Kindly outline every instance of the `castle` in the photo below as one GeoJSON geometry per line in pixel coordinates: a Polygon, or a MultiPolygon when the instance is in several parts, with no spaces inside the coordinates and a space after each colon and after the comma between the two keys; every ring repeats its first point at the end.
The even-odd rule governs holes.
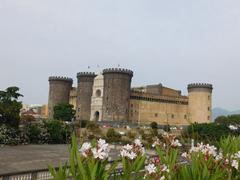
{"type": "Polygon", "coordinates": [[[69,103],[73,105],[76,110],[76,120],[105,121],[124,122],[129,123],[148,124],[152,122],[156,122],[163,125],[187,125],[194,122],[203,123],[211,122],[212,110],[212,90],[213,88],[211,84],[200,83],[188,84],[188,96],[182,96],[181,91],[165,87],[161,84],[154,85],[150,85],[143,87],[135,87],[131,88],[131,81],[134,73],[131,70],[118,68],[110,68],[108,69],[104,69],[101,74],[97,75],[92,72],[83,72],[77,73],[77,87],[72,87],[73,81],[71,78],[53,76],[49,78],[49,89],[48,112],[49,118],[53,118],[53,107],[59,103],[69,103]]]}

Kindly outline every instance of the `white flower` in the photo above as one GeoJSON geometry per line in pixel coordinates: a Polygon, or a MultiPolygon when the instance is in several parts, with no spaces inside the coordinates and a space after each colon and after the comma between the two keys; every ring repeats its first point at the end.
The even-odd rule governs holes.
{"type": "Polygon", "coordinates": [[[87,154],[86,154],[91,148],[92,147],[90,143],[86,142],[82,144],[82,146],[79,151],[80,151],[81,154],[85,157],[87,157],[87,154]]]}
{"type": "Polygon", "coordinates": [[[168,167],[164,164],[163,163],[163,167],[161,171],[164,172],[169,172],[169,171],[168,167]]]}
{"type": "Polygon", "coordinates": [[[95,159],[99,158],[99,159],[103,160],[107,158],[108,158],[108,152],[104,151],[103,149],[99,149],[93,148],[92,151],[93,155],[95,159]]]}
{"type": "Polygon", "coordinates": [[[136,158],[137,156],[137,154],[133,152],[132,152],[128,154],[128,158],[132,160],[136,158]]]}
{"type": "Polygon", "coordinates": [[[239,165],[237,160],[233,160],[231,166],[238,170],[239,165]]]}
{"type": "Polygon", "coordinates": [[[154,164],[150,164],[146,166],[145,165],[145,169],[149,175],[156,173],[156,166],[154,164]]]}
{"type": "Polygon", "coordinates": [[[158,180],[165,180],[165,176],[163,176],[158,180]]]}
{"type": "Polygon", "coordinates": [[[128,144],[122,147],[124,148],[124,149],[128,151],[131,151],[133,147],[133,146],[128,144]]]}
{"type": "Polygon", "coordinates": [[[98,159],[96,158],[98,158],[102,160],[108,158],[108,157],[110,150],[108,143],[106,143],[106,141],[102,139],[99,139],[97,143],[97,148],[93,148],[92,151],[94,158],[98,159]]]}
{"type": "Polygon", "coordinates": [[[182,157],[187,158],[187,153],[185,152],[183,153],[182,153],[181,157],[182,155],[182,157]]]}
{"type": "Polygon", "coordinates": [[[221,153],[219,153],[215,158],[216,161],[222,160],[223,158],[223,154],[221,153]]]}
{"type": "Polygon", "coordinates": [[[181,147],[183,145],[178,141],[180,140],[175,139],[177,140],[173,140],[171,143],[171,146],[176,147],[181,147]]]}
{"type": "Polygon", "coordinates": [[[233,125],[229,125],[229,129],[235,131],[233,130],[237,130],[239,128],[233,125]]]}
{"type": "Polygon", "coordinates": [[[134,141],[135,145],[142,147],[142,143],[139,139],[135,139],[134,141]]]}

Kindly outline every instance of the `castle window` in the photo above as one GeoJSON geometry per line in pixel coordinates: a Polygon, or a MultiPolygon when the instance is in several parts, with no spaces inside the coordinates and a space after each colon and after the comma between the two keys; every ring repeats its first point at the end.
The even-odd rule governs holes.
{"type": "Polygon", "coordinates": [[[171,118],[172,116],[172,120],[174,118],[174,114],[172,114],[171,118]]]}
{"type": "Polygon", "coordinates": [[[158,113],[155,113],[155,117],[158,117],[158,113]]]}
{"type": "Polygon", "coordinates": [[[210,116],[208,116],[208,120],[210,120],[210,116]]]}
{"type": "Polygon", "coordinates": [[[78,108],[78,111],[80,111],[80,108],[78,108]]]}
{"type": "Polygon", "coordinates": [[[210,111],[210,107],[208,107],[208,111],[210,111]]]}
{"type": "Polygon", "coordinates": [[[208,95],[208,100],[210,100],[210,95],[208,95]]]}
{"type": "Polygon", "coordinates": [[[101,96],[101,90],[99,88],[96,92],[96,96],[99,97],[101,96]]]}
{"type": "Polygon", "coordinates": [[[133,107],[133,104],[131,104],[131,107],[133,107]]]}
{"type": "Polygon", "coordinates": [[[187,119],[187,115],[184,115],[184,119],[187,119]]]}

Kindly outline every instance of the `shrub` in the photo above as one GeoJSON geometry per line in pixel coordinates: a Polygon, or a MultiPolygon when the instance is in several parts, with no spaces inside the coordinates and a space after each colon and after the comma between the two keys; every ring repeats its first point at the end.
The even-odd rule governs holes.
{"type": "Polygon", "coordinates": [[[136,137],[136,133],[130,130],[130,131],[127,132],[127,137],[130,139],[135,139],[136,137]]]}
{"type": "Polygon", "coordinates": [[[16,129],[3,124],[4,125],[0,125],[0,144],[11,145],[17,145],[20,141],[20,139],[18,135],[18,131],[16,129]]]}
{"type": "Polygon", "coordinates": [[[44,126],[49,134],[50,137],[49,142],[55,144],[68,143],[70,138],[70,129],[67,125],[63,124],[63,122],[56,120],[49,120],[51,121],[46,121],[44,122],[44,126]]]}
{"type": "Polygon", "coordinates": [[[29,139],[30,144],[31,143],[35,143],[35,144],[39,143],[39,142],[41,138],[40,139],[41,131],[41,130],[38,124],[31,124],[27,126],[27,135],[29,139]]]}
{"type": "Polygon", "coordinates": [[[152,122],[150,125],[152,129],[158,129],[158,124],[156,122],[152,122]]]}
{"type": "Polygon", "coordinates": [[[223,124],[214,123],[210,123],[198,124],[196,123],[189,126],[188,125],[187,131],[187,135],[194,139],[203,141],[204,142],[210,142],[219,141],[221,138],[226,137],[230,135],[234,135],[235,136],[240,134],[240,131],[238,130],[232,131],[227,125],[223,124]]]}
{"type": "Polygon", "coordinates": [[[170,132],[171,128],[170,130],[170,125],[168,124],[163,126],[163,130],[167,132],[170,132]]]}
{"type": "Polygon", "coordinates": [[[111,128],[109,128],[106,134],[107,140],[109,142],[118,142],[121,140],[121,136],[117,131],[116,133],[115,129],[111,128]]]}

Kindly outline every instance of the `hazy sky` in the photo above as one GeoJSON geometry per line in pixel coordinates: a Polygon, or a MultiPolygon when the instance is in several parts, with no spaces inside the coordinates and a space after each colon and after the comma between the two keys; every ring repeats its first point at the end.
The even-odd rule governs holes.
{"type": "Polygon", "coordinates": [[[100,72],[102,68],[120,66],[134,70],[133,85],[141,85],[163,83],[163,85],[181,90],[187,95],[187,84],[193,82],[208,82],[214,84],[213,99],[213,106],[226,108],[231,110],[240,109],[240,70],[240,0],[235,0],[0,0],[0,90],[13,85],[20,87],[24,103],[47,103],[48,91],[48,75],[60,75],[73,77],[76,85],[76,73],[80,71],[87,71],[90,65],[92,71],[100,72]]]}

